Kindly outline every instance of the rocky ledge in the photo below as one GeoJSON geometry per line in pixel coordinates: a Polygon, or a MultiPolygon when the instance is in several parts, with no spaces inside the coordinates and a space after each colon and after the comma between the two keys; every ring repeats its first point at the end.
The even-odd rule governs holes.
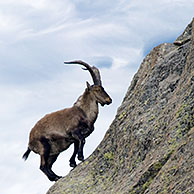
{"type": "Polygon", "coordinates": [[[194,19],[187,27],[181,36],[172,44],[167,43],[157,46],[146,56],[134,78],[112,124],[108,130],[103,140],[91,156],[78,166],[65,177],[56,182],[49,190],[46,194],[75,194],[116,193],[120,194],[163,193],[179,193],[183,194],[194,193],[194,91],[194,19]]]}

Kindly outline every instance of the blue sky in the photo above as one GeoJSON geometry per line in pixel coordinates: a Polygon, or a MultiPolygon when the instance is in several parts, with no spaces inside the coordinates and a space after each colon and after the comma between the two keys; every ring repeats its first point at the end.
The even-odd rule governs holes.
{"type": "MultiPolygon", "coordinates": [[[[95,126],[95,130],[87,140],[84,151],[85,157],[89,156],[100,142],[114,117],[132,78],[146,54],[155,46],[161,43],[172,42],[180,35],[193,18],[194,0],[148,0],[108,0],[104,1],[78,0],[5,0],[0,0],[0,108],[0,135],[1,139],[0,146],[1,157],[0,162],[0,175],[1,193],[6,194],[40,194],[45,193],[52,184],[39,169],[39,156],[32,153],[26,162],[22,161],[21,157],[26,149],[28,141],[28,134],[35,123],[46,114],[66,107],[70,107],[83,92],[87,81],[91,81],[90,75],[77,66],[64,66],[63,61],[81,59],[100,68],[103,84],[113,100],[113,105],[102,107],[95,126]]],[[[72,153],[72,147],[60,155],[54,166],[54,171],[60,175],[66,175],[70,170],[68,161],[72,153]]]]}

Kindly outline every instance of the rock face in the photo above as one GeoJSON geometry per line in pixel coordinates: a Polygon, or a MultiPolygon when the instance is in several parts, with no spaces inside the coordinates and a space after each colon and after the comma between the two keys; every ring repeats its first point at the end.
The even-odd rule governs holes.
{"type": "Polygon", "coordinates": [[[91,156],[84,162],[79,165],[65,177],[56,182],[46,194],[79,194],[84,193],[89,194],[102,193],[102,194],[115,193],[122,194],[127,193],[131,194],[152,193],[178,193],[194,193],[194,19],[188,26],[182,35],[172,44],[162,44],[156,47],[146,56],[134,78],[112,124],[108,130],[103,140],[91,156]]]}

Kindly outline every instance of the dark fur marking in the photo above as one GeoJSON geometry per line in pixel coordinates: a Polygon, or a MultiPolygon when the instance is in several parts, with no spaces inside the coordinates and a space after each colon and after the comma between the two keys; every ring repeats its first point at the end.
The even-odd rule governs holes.
{"type": "Polygon", "coordinates": [[[24,160],[28,160],[27,159],[31,151],[29,147],[28,148],[27,150],[22,157],[24,160]]]}

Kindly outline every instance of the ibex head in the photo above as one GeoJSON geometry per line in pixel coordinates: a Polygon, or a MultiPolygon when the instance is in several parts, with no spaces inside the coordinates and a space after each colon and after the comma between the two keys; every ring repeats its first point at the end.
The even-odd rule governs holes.
{"type": "Polygon", "coordinates": [[[87,81],[87,88],[88,92],[91,92],[95,98],[97,102],[104,106],[105,104],[108,105],[111,103],[112,103],[112,99],[110,97],[107,93],[102,86],[101,78],[100,77],[100,73],[98,69],[94,66],[92,67],[88,64],[82,61],[78,60],[79,61],[63,62],[66,64],[79,64],[84,66],[86,68],[81,68],[84,70],[88,70],[90,73],[92,77],[94,84],[95,85],[90,85],[87,81]]]}

